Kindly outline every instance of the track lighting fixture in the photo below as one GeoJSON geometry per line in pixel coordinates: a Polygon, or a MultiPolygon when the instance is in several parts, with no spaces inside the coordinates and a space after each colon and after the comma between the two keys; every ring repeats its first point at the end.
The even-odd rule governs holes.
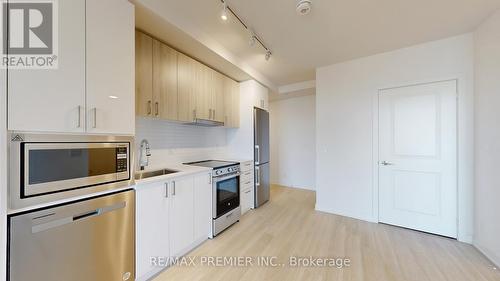
{"type": "Polygon", "coordinates": [[[270,50],[267,50],[265,56],[266,61],[268,61],[270,58],[272,54],[270,50]]]}
{"type": "Polygon", "coordinates": [[[227,21],[228,19],[227,6],[226,2],[223,2],[223,9],[221,13],[221,18],[223,21],[227,21]]]}
{"type": "Polygon", "coordinates": [[[261,45],[265,50],[266,51],[265,56],[267,62],[270,58],[272,54],[271,50],[265,45],[258,35],[254,32],[250,26],[246,24],[238,14],[236,14],[234,10],[227,4],[227,0],[221,0],[221,1],[223,5],[223,9],[221,13],[221,18],[223,21],[227,21],[229,17],[229,14],[232,14],[236,20],[240,22],[243,27],[249,32],[250,36],[249,41],[248,40],[249,45],[253,47],[257,43],[261,45]]]}

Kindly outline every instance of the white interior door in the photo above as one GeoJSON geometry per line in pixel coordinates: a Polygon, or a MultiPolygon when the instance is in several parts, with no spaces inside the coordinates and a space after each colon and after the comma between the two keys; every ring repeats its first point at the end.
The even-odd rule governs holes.
{"type": "Polygon", "coordinates": [[[385,223],[450,237],[457,237],[457,82],[453,80],[384,90],[380,91],[379,102],[379,221],[385,223]]]}

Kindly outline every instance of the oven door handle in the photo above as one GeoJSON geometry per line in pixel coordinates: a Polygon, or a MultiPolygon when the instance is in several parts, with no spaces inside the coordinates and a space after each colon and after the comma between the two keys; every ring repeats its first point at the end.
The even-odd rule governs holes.
{"type": "Polygon", "coordinates": [[[213,178],[213,182],[215,183],[229,179],[240,176],[240,173],[238,172],[227,176],[216,178],[218,177],[213,178]]]}

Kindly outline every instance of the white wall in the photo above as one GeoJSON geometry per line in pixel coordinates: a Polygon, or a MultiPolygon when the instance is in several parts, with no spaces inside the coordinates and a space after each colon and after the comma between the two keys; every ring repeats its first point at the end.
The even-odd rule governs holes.
{"type": "Polygon", "coordinates": [[[500,134],[500,10],[482,24],[475,33],[475,190],[475,227],[474,244],[481,250],[494,262],[500,267],[500,134]]]}
{"type": "Polygon", "coordinates": [[[226,140],[226,129],[222,127],[200,127],[162,120],[157,120],[148,118],[136,117],[136,166],[138,166],[140,143],[143,139],[147,139],[150,143],[151,151],[150,164],[148,168],[160,168],[167,164],[176,164],[178,163],[224,157],[227,151],[226,140]]]}
{"type": "Polygon", "coordinates": [[[316,122],[315,99],[314,95],[305,96],[275,101],[270,103],[270,117],[271,169],[271,183],[286,186],[314,190],[316,173],[315,167],[316,155],[316,134],[315,127],[316,122]]]}
{"type": "Polygon", "coordinates": [[[316,79],[317,83],[316,116],[317,148],[317,184],[317,209],[324,211],[375,222],[378,222],[378,192],[377,188],[378,176],[377,164],[378,154],[376,130],[378,113],[377,100],[378,89],[451,79],[459,79],[459,198],[459,239],[468,242],[472,241],[473,223],[472,213],[473,199],[473,34],[459,36],[402,49],[317,69],[316,79]]]}
{"type": "Polygon", "coordinates": [[[246,160],[252,160],[254,155],[253,122],[253,107],[261,107],[261,99],[264,103],[263,109],[268,110],[269,103],[268,102],[268,94],[269,90],[254,80],[250,80],[240,83],[240,127],[236,129],[228,129],[227,134],[228,154],[239,159],[246,160]]]}

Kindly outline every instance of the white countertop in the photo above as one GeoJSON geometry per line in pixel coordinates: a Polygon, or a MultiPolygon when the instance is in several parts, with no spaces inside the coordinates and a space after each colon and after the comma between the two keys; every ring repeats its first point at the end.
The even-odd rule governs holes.
{"type": "Polygon", "coordinates": [[[212,169],[210,168],[195,166],[180,164],[168,164],[157,167],[153,168],[153,167],[146,169],[143,171],[137,171],[140,172],[145,172],[159,170],[164,169],[173,170],[179,172],[153,177],[147,178],[135,181],[135,187],[136,189],[145,184],[161,181],[167,181],[171,179],[195,174],[212,171],[212,169]]]}

